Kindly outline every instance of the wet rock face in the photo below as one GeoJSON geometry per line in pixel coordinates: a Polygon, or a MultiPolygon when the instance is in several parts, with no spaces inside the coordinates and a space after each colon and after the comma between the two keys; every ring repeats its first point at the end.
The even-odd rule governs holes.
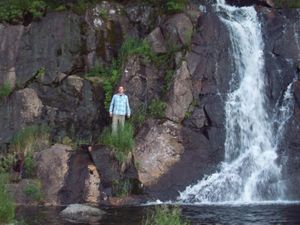
{"type": "MultiPolygon", "coordinates": [[[[270,104],[270,109],[274,108],[276,103],[281,101],[282,97],[288,86],[293,80],[298,78],[297,69],[299,58],[300,41],[299,36],[300,31],[299,27],[300,11],[295,9],[287,9],[272,11],[266,10],[258,11],[261,18],[265,44],[265,55],[266,71],[268,82],[266,89],[270,104]]],[[[295,98],[294,101],[294,111],[292,116],[286,125],[285,130],[286,131],[278,150],[279,156],[278,162],[283,165],[282,170],[282,176],[287,188],[287,198],[292,199],[297,199],[300,197],[300,193],[297,188],[300,184],[299,174],[300,170],[299,165],[300,153],[299,144],[300,132],[299,127],[300,123],[299,96],[299,81],[296,81],[293,85],[292,91],[295,98]]]]}

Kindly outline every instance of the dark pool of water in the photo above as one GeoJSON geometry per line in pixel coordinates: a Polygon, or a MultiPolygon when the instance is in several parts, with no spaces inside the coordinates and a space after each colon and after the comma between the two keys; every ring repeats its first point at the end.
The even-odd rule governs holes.
{"type": "MultiPolygon", "coordinates": [[[[189,220],[192,225],[220,224],[239,225],[265,225],[274,224],[295,225],[300,224],[300,204],[269,204],[265,205],[211,205],[189,206],[181,206],[183,217],[189,220]]],[[[78,225],[76,224],[65,221],[59,217],[59,213],[62,208],[26,207],[26,208],[17,208],[17,219],[24,221],[28,225],[78,225]]],[[[147,211],[151,206],[147,207],[134,207],[112,208],[103,208],[107,213],[97,225],[141,225],[143,218],[147,211]]]]}

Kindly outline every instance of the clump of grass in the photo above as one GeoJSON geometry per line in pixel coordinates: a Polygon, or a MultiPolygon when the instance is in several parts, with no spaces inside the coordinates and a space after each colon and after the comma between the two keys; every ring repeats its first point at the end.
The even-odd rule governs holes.
{"type": "Polygon", "coordinates": [[[0,85],[0,103],[2,102],[4,98],[10,95],[13,90],[13,88],[11,84],[7,82],[3,83],[5,84],[0,85]]]}
{"type": "Polygon", "coordinates": [[[184,11],[188,2],[187,0],[144,0],[150,4],[156,6],[159,10],[160,12],[170,14],[178,13],[184,11]]]}
{"type": "Polygon", "coordinates": [[[15,215],[15,206],[13,201],[8,192],[6,188],[6,184],[7,184],[9,180],[9,176],[6,174],[0,174],[0,224],[4,224],[11,223],[14,221],[15,215]]]}
{"type": "Polygon", "coordinates": [[[30,152],[25,156],[24,161],[24,169],[25,177],[28,178],[34,178],[36,176],[36,172],[37,164],[31,152],[30,152]]]}
{"type": "Polygon", "coordinates": [[[44,198],[41,188],[42,190],[42,186],[40,181],[35,181],[28,184],[24,187],[23,191],[26,195],[26,196],[35,201],[39,202],[43,200],[43,196],[44,198]]]}
{"type": "Polygon", "coordinates": [[[15,152],[22,152],[26,153],[30,152],[34,152],[44,147],[49,145],[50,130],[47,126],[43,125],[39,126],[40,125],[32,125],[23,128],[15,134],[13,138],[12,139],[10,146],[10,151],[15,152]]]}
{"type": "Polygon", "coordinates": [[[143,225],[189,225],[189,223],[181,218],[181,214],[180,209],[176,207],[174,208],[169,208],[166,206],[156,206],[154,212],[152,211],[148,212],[147,216],[143,223],[143,225]]]}
{"type": "Polygon", "coordinates": [[[125,162],[129,153],[133,148],[134,144],[133,135],[133,128],[131,124],[126,122],[124,126],[124,128],[119,128],[117,133],[115,134],[112,133],[111,128],[106,128],[103,132],[100,137],[100,143],[101,143],[111,148],[114,152],[116,157],[119,162],[125,162]]]}

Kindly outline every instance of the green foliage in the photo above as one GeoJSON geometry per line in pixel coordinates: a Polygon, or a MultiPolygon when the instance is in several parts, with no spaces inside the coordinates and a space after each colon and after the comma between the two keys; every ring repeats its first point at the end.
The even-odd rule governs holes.
{"type": "Polygon", "coordinates": [[[117,134],[113,134],[111,130],[111,128],[106,128],[103,132],[100,137],[100,142],[105,145],[111,148],[114,152],[116,157],[119,162],[125,162],[129,153],[133,148],[134,143],[133,136],[133,128],[131,124],[126,122],[123,128],[118,129],[118,130],[117,134]]]}
{"type": "Polygon", "coordinates": [[[41,189],[42,187],[41,182],[39,181],[35,181],[28,184],[24,187],[23,192],[30,198],[35,201],[39,201],[38,202],[42,201],[44,197],[41,189]]]}
{"type": "Polygon", "coordinates": [[[163,92],[165,94],[169,91],[171,86],[175,71],[173,70],[167,70],[164,77],[163,92]]]}
{"type": "Polygon", "coordinates": [[[0,174],[0,224],[4,223],[4,224],[8,223],[12,223],[15,217],[15,206],[12,199],[7,191],[6,186],[9,180],[9,176],[6,174],[0,174]]]}
{"type": "Polygon", "coordinates": [[[5,84],[0,85],[0,102],[2,102],[4,98],[10,95],[13,90],[13,88],[11,84],[7,82],[3,83],[5,84]]]}
{"type": "Polygon", "coordinates": [[[25,127],[15,134],[11,142],[10,149],[10,151],[17,152],[24,152],[24,153],[37,151],[39,149],[49,145],[50,129],[44,125],[38,126],[40,125],[33,125],[25,127]]]}
{"type": "Polygon", "coordinates": [[[5,173],[9,173],[16,161],[16,159],[15,155],[10,153],[11,154],[6,154],[6,155],[1,157],[0,160],[0,174],[5,173]]]}
{"type": "Polygon", "coordinates": [[[144,123],[146,119],[147,113],[147,109],[145,105],[143,105],[136,111],[138,112],[133,113],[133,114],[130,119],[130,121],[134,126],[136,130],[140,128],[144,123]]]}
{"type": "Polygon", "coordinates": [[[0,21],[3,22],[3,21],[8,22],[20,22],[24,20],[25,16],[31,16],[34,18],[43,16],[44,13],[46,8],[46,4],[44,0],[1,0],[0,3],[0,21]]]}
{"type": "Polygon", "coordinates": [[[181,218],[181,214],[180,209],[176,207],[174,208],[169,208],[166,206],[156,206],[154,212],[152,211],[148,212],[147,216],[143,223],[143,225],[189,225],[189,223],[185,221],[181,218]]]}
{"type": "Polygon", "coordinates": [[[115,196],[118,197],[125,197],[129,195],[130,194],[131,186],[130,181],[128,180],[114,180],[112,184],[112,188],[115,196]]]}
{"type": "Polygon", "coordinates": [[[170,14],[177,13],[184,11],[188,2],[187,0],[145,0],[146,2],[159,8],[162,13],[166,13],[170,14]]]}
{"type": "Polygon", "coordinates": [[[161,119],[165,117],[166,103],[158,99],[153,99],[150,103],[147,110],[147,114],[152,117],[154,118],[161,119]]]}
{"type": "Polygon", "coordinates": [[[36,176],[36,168],[37,166],[36,161],[35,161],[31,152],[30,152],[25,156],[24,163],[24,167],[25,177],[28,178],[32,178],[36,176]]]}
{"type": "Polygon", "coordinates": [[[274,0],[275,7],[278,8],[300,8],[300,0],[274,0]]]}

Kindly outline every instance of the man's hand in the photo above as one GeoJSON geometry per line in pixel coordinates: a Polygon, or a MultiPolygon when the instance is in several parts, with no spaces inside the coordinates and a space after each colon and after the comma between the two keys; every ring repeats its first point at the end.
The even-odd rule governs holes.
{"type": "Polygon", "coordinates": [[[112,112],[109,113],[110,117],[112,117],[112,112]]]}
{"type": "Polygon", "coordinates": [[[130,115],[128,113],[127,118],[130,118],[130,115]]]}

